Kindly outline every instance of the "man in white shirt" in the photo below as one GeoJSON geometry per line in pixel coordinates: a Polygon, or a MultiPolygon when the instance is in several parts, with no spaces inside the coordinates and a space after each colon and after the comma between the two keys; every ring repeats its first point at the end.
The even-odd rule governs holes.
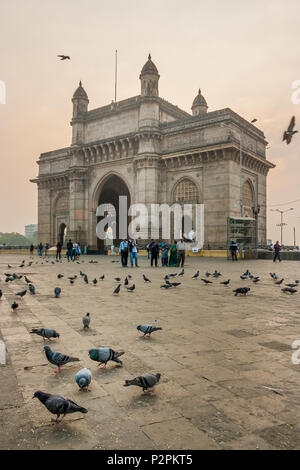
{"type": "Polygon", "coordinates": [[[180,265],[180,261],[181,263],[181,267],[185,266],[184,265],[185,259],[185,255],[186,245],[182,238],[178,243],[177,241],[177,251],[178,255],[177,266],[178,268],[180,265]]]}
{"type": "Polygon", "coordinates": [[[135,261],[135,266],[138,267],[138,259],[137,244],[135,239],[131,238],[129,240],[129,247],[130,259],[131,267],[133,267],[133,258],[135,261]]]}

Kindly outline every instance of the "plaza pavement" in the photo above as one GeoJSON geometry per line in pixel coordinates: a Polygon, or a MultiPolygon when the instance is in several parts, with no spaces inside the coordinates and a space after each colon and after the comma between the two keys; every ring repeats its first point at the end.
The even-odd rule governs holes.
{"type": "Polygon", "coordinates": [[[243,261],[233,263],[224,259],[187,258],[181,287],[167,290],[160,289],[164,274],[179,271],[175,268],[150,268],[147,258],[140,258],[140,268],[123,268],[110,257],[82,257],[81,262],[43,263],[35,255],[32,267],[27,267],[29,256],[0,254],[0,285],[3,295],[0,305],[0,339],[6,343],[8,364],[0,366],[0,449],[300,449],[300,401],[299,388],[300,366],[292,363],[292,342],[300,338],[300,317],[299,294],[285,295],[269,276],[269,271],[274,271],[288,282],[300,278],[299,262],[243,261]],[[66,416],[61,424],[50,423],[52,416],[40,402],[32,397],[36,390],[62,394],[88,409],[87,415],[78,413],[66,416]],[[63,366],[61,374],[55,375],[55,366],[48,364],[43,351],[44,339],[28,333],[32,327],[52,327],[62,335],[50,345],[53,350],[81,358],[79,363],[71,363],[63,366]],[[102,371],[88,356],[89,348],[106,346],[125,350],[122,367],[110,362],[102,371]],[[16,313],[9,308],[17,293],[26,285],[23,279],[9,283],[4,282],[4,272],[26,273],[36,286],[36,295],[26,294],[16,313]],[[125,380],[145,372],[160,372],[162,377],[153,394],[144,394],[139,387],[122,387],[125,380]],[[135,292],[129,293],[122,287],[119,296],[113,296],[114,277],[124,277],[130,273],[136,286],[135,292]],[[92,370],[90,392],[79,391],[74,376],[82,366],[92,370]],[[152,323],[156,321],[163,330],[154,333],[150,339],[140,339],[136,326],[143,323],[152,323]],[[209,285],[191,278],[198,268],[202,278],[206,271],[220,270],[223,276],[209,285]],[[238,278],[247,268],[263,280],[256,285],[238,278]],[[247,297],[234,297],[232,290],[241,286],[252,287],[247,297]],[[82,329],[82,316],[90,311],[91,323],[89,332],[82,329]],[[62,288],[61,298],[55,300],[53,292],[56,285],[62,288]],[[103,274],[106,279],[93,287],[91,280],[103,274]],[[87,286],[79,274],[80,269],[87,274],[90,282],[87,286]],[[72,286],[66,277],[77,273],[77,279],[72,286]],[[221,286],[219,281],[228,279],[232,280],[228,287],[221,286]],[[144,272],[151,280],[152,284],[145,284],[142,278],[144,272]],[[17,267],[24,258],[27,265],[23,268],[17,267]],[[65,274],[63,279],[57,280],[57,273],[65,274]],[[87,263],[92,258],[99,261],[94,264],[87,263]],[[263,386],[280,389],[275,392],[263,386]],[[23,370],[27,366],[36,366],[31,369],[23,370]],[[13,269],[6,268],[9,262],[13,269]]]}

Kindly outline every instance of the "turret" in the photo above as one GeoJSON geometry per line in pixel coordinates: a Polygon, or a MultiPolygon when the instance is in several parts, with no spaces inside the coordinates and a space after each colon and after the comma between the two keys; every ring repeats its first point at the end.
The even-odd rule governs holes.
{"type": "Polygon", "coordinates": [[[208,108],[207,103],[204,97],[202,96],[201,91],[199,88],[198,94],[195,98],[192,105],[192,112],[193,116],[202,115],[206,113],[208,108]]]}
{"type": "Polygon", "coordinates": [[[74,94],[72,99],[73,107],[73,118],[71,123],[72,129],[72,145],[80,144],[84,142],[84,130],[83,115],[87,112],[89,100],[86,92],[82,86],[82,82],[80,80],[79,85],[74,94]]]}

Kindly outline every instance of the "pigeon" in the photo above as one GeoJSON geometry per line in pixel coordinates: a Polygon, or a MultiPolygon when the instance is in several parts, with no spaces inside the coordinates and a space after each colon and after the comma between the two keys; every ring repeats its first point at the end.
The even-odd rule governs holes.
{"type": "Polygon", "coordinates": [[[289,124],[288,129],[284,132],[282,141],[286,141],[287,144],[291,144],[290,143],[294,134],[298,132],[297,130],[293,130],[295,125],[295,116],[292,116],[292,117],[289,124]]]}
{"type": "Polygon", "coordinates": [[[44,346],[44,348],[45,354],[47,359],[50,363],[58,366],[56,373],[60,373],[61,371],[61,366],[66,364],[69,362],[77,362],[81,361],[77,358],[74,358],[63,354],[61,353],[52,351],[50,347],[48,346],[44,346]]]}
{"type": "Polygon", "coordinates": [[[243,280],[246,280],[247,278],[248,277],[243,275],[239,277],[243,280]]]}
{"type": "Polygon", "coordinates": [[[15,300],[11,306],[12,310],[15,311],[18,307],[19,306],[17,302],[16,304],[15,300]]]}
{"type": "Polygon", "coordinates": [[[241,294],[246,295],[250,290],[250,288],[246,287],[240,287],[242,288],[238,288],[233,291],[234,293],[235,291],[235,296],[238,296],[236,295],[241,294]]]}
{"type": "Polygon", "coordinates": [[[194,273],[194,277],[193,275],[192,279],[197,279],[199,276],[200,272],[198,270],[195,275],[194,273]]]}
{"type": "Polygon", "coordinates": [[[88,277],[85,273],[83,276],[83,278],[86,284],[88,284],[88,277]]]}
{"type": "Polygon", "coordinates": [[[280,280],[275,282],[276,285],[281,285],[284,280],[284,278],[283,278],[280,280]]]}
{"type": "Polygon", "coordinates": [[[60,395],[53,395],[40,391],[36,391],[32,398],[38,398],[43,405],[47,408],[49,412],[57,416],[55,422],[59,422],[60,415],[64,415],[60,421],[61,422],[65,415],[77,412],[86,413],[89,411],[82,407],[71,400],[60,395]]]}
{"type": "Polygon", "coordinates": [[[84,327],[84,329],[89,328],[90,322],[90,315],[88,312],[82,319],[84,327]]]}
{"type": "Polygon", "coordinates": [[[226,286],[229,285],[230,281],[230,279],[229,279],[226,281],[221,282],[219,283],[226,286]]]}
{"type": "Polygon", "coordinates": [[[65,276],[61,274],[58,274],[57,277],[59,279],[63,278],[65,276]]]}
{"type": "Polygon", "coordinates": [[[172,284],[168,283],[170,284],[164,284],[159,287],[162,288],[168,289],[172,287],[172,284]]]}
{"type": "Polygon", "coordinates": [[[208,272],[207,272],[205,273],[206,277],[208,277],[212,274],[208,272]]]}
{"type": "Polygon", "coordinates": [[[212,283],[213,282],[206,279],[202,278],[200,279],[206,284],[212,283]]]}
{"type": "Polygon", "coordinates": [[[132,275],[128,274],[127,278],[128,276],[128,279],[132,279],[132,275]]]}
{"type": "Polygon", "coordinates": [[[114,294],[119,294],[120,290],[121,284],[118,284],[118,285],[115,289],[113,293],[114,294]]]}
{"type": "Polygon", "coordinates": [[[162,330],[162,328],[147,324],[143,324],[145,325],[139,325],[137,326],[137,330],[145,334],[141,337],[144,338],[148,333],[148,337],[150,337],[151,333],[155,331],[162,330]]]}
{"type": "Polygon", "coordinates": [[[35,295],[35,286],[33,284],[29,284],[29,290],[32,295],[35,295]]]}
{"type": "Polygon", "coordinates": [[[169,274],[169,277],[176,277],[177,275],[177,273],[173,273],[169,274]]]}
{"type": "Polygon", "coordinates": [[[183,276],[184,274],[184,267],[182,270],[178,275],[179,276],[183,276]]]}
{"type": "Polygon", "coordinates": [[[251,281],[254,283],[257,283],[261,280],[259,278],[255,278],[251,281]]]}
{"type": "Polygon", "coordinates": [[[58,298],[59,297],[61,292],[61,288],[57,287],[56,286],[54,290],[55,298],[58,298]]]}
{"type": "Polygon", "coordinates": [[[68,279],[73,280],[75,280],[77,277],[77,275],[72,276],[68,277],[68,279]]]}
{"type": "Polygon", "coordinates": [[[121,278],[117,277],[116,276],[115,281],[120,282],[121,280],[121,278]]]}
{"type": "Polygon", "coordinates": [[[129,284],[128,278],[126,276],[124,283],[125,286],[129,284]]]}
{"type": "Polygon", "coordinates": [[[133,292],[135,289],[135,285],[134,283],[131,287],[127,287],[127,291],[129,292],[133,292]]]}
{"type": "Polygon", "coordinates": [[[284,292],[290,292],[288,293],[293,294],[297,292],[297,290],[292,288],[282,288],[284,289],[280,289],[284,292]]]}
{"type": "Polygon", "coordinates": [[[98,281],[95,277],[92,282],[93,282],[93,283],[95,287],[98,281]]]}
{"type": "Polygon", "coordinates": [[[151,280],[148,278],[143,274],[143,278],[145,282],[145,283],[149,283],[150,282],[151,284],[151,280]]]}
{"type": "Polygon", "coordinates": [[[3,294],[1,288],[0,291],[0,299],[1,299],[3,294]]]}
{"type": "Polygon", "coordinates": [[[70,60],[70,56],[65,55],[61,54],[56,56],[60,58],[60,60],[66,60],[66,59],[70,60]]]}
{"type": "Polygon", "coordinates": [[[103,275],[98,279],[103,280],[104,280],[105,275],[103,275]]]}
{"type": "Polygon", "coordinates": [[[285,285],[288,287],[293,288],[294,288],[298,286],[298,284],[296,283],[290,283],[285,285]]]}
{"type": "Polygon", "coordinates": [[[29,280],[25,274],[24,278],[27,284],[31,284],[33,282],[29,280]]]}
{"type": "Polygon", "coordinates": [[[147,392],[149,388],[151,388],[151,389],[159,382],[161,375],[162,374],[158,373],[154,375],[152,374],[144,374],[133,379],[125,380],[125,384],[123,386],[127,387],[128,386],[134,385],[143,388],[143,392],[147,392]]]}
{"type": "Polygon", "coordinates": [[[78,385],[80,390],[88,390],[88,387],[91,382],[91,372],[89,369],[85,368],[82,368],[75,376],[75,380],[78,385]]]}
{"type": "Polygon", "coordinates": [[[20,297],[22,299],[26,294],[27,290],[22,291],[15,294],[20,297]]]}
{"type": "Polygon", "coordinates": [[[72,279],[70,279],[70,284],[74,285],[72,284],[74,284],[74,280],[72,279]]]}
{"type": "Polygon", "coordinates": [[[49,339],[51,338],[59,338],[60,336],[61,335],[54,330],[55,329],[45,328],[41,328],[39,329],[33,328],[31,332],[30,330],[30,334],[36,334],[43,337],[45,339],[51,340],[49,339]]]}
{"type": "Polygon", "coordinates": [[[179,287],[177,286],[181,285],[181,282],[174,282],[170,284],[174,287],[179,287]]]}
{"type": "Polygon", "coordinates": [[[90,359],[100,363],[97,366],[105,368],[108,361],[112,361],[116,362],[121,365],[122,365],[122,361],[118,358],[125,353],[123,352],[125,351],[114,351],[113,349],[109,348],[105,347],[107,348],[94,349],[90,349],[88,354],[89,354],[90,359]]]}
{"type": "Polygon", "coordinates": [[[243,276],[248,276],[250,274],[248,269],[244,272],[243,276]]]}
{"type": "Polygon", "coordinates": [[[169,280],[169,275],[166,275],[164,278],[165,281],[169,280]]]}

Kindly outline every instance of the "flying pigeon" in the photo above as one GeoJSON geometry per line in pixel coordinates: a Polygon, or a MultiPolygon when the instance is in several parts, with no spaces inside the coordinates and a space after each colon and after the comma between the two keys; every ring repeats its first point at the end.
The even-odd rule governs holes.
{"type": "Polygon", "coordinates": [[[84,329],[89,328],[90,322],[90,315],[88,312],[82,319],[84,327],[84,329]]]}
{"type": "Polygon", "coordinates": [[[137,326],[137,330],[145,334],[141,337],[144,338],[148,333],[148,337],[150,337],[151,333],[152,333],[155,331],[162,330],[162,328],[147,324],[143,324],[145,325],[139,325],[137,326]]]}
{"type": "Polygon", "coordinates": [[[154,375],[152,374],[144,374],[133,379],[125,380],[125,384],[123,386],[127,387],[128,386],[134,385],[143,388],[143,392],[147,392],[150,387],[151,389],[159,382],[161,375],[162,374],[158,373],[154,375]]]}
{"type": "Polygon", "coordinates": [[[75,376],[75,380],[81,390],[88,390],[88,387],[91,382],[91,372],[89,369],[85,368],[82,368],[75,376]]]}
{"type": "Polygon", "coordinates": [[[70,56],[65,55],[61,54],[56,56],[60,58],[60,60],[64,60],[69,59],[70,61],[70,56]]]}
{"type": "Polygon", "coordinates": [[[61,288],[57,287],[56,286],[54,290],[55,298],[58,298],[59,297],[61,292],[61,288]]]}
{"type": "Polygon", "coordinates": [[[50,347],[48,346],[44,346],[44,348],[45,354],[47,359],[50,363],[58,366],[56,373],[60,373],[61,371],[61,366],[66,364],[69,362],[77,362],[81,361],[77,358],[70,357],[61,353],[52,351],[50,347]]]}
{"type": "Polygon", "coordinates": [[[288,129],[284,132],[282,141],[286,141],[287,144],[291,144],[290,143],[294,134],[298,132],[297,130],[293,130],[295,125],[295,116],[293,116],[290,121],[288,128],[288,129]]]}
{"type": "Polygon", "coordinates": [[[33,328],[31,332],[30,333],[32,334],[36,334],[43,337],[44,339],[48,338],[46,339],[50,340],[50,338],[59,338],[60,334],[55,331],[54,329],[46,328],[41,328],[39,329],[33,328]]]}
{"type": "Polygon", "coordinates": [[[82,407],[71,400],[62,396],[58,395],[53,395],[40,391],[36,391],[32,398],[38,398],[43,405],[47,408],[49,412],[56,415],[58,417],[53,421],[58,422],[60,415],[63,415],[63,418],[59,421],[61,422],[65,415],[77,412],[86,413],[89,411],[82,407]]]}
{"type": "Polygon", "coordinates": [[[120,290],[121,284],[118,284],[118,285],[115,289],[113,293],[114,294],[119,294],[120,290]]]}
{"type": "Polygon", "coordinates": [[[143,278],[146,283],[150,282],[151,284],[151,280],[148,278],[143,274],[143,278]]]}
{"type": "Polygon", "coordinates": [[[112,361],[116,362],[122,365],[122,361],[118,358],[124,354],[124,351],[114,351],[113,349],[109,348],[101,348],[99,349],[90,349],[88,354],[89,354],[90,359],[95,361],[99,363],[98,366],[104,368],[106,367],[107,362],[111,360],[112,361]]]}

